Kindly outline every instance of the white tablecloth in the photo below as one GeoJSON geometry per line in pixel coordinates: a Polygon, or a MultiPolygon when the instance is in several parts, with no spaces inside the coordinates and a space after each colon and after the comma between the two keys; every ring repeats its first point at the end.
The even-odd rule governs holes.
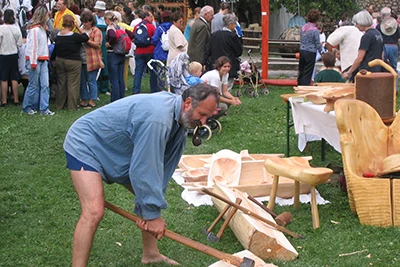
{"type": "Polygon", "coordinates": [[[310,102],[304,102],[303,98],[290,98],[289,100],[291,104],[295,133],[299,135],[298,143],[298,147],[300,151],[304,150],[307,142],[310,141],[321,140],[321,138],[325,139],[336,151],[341,152],[339,132],[337,128],[336,120],[334,110],[328,113],[324,111],[325,105],[316,105],[310,102]]]}

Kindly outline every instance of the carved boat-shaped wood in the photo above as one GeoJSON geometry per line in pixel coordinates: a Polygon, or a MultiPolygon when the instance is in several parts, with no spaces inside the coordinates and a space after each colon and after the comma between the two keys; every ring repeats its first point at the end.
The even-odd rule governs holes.
{"type": "MultiPolygon", "coordinates": [[[[241,160],[241,170],[238,185],[229,185],[230,188],[236,188],[241,191],[245,192],[254,197],[269,196],[272,188],[273,180],[273,176],[264,169],[264,160],[271,157],[282,157],[284,154],[249,154],[248,158],[250,157],[256,160],[245,161],[241,160]]],[[[203,168],[204,172],[208,172],[208,168],[203,166],[209,166],[206,162],[210,162],[211,155],[206,155],[183,155],[179,165],[179,167],[185,170],[190,170],[183,173],[185,175],[190,174],[189,171],[196,170],[203,168]]],[[[283,198],[290,198],[294,196],[294,180],[281,176],[279,180],[279,184],[277,196],[283,198]]],[[[206,178],[201,181],[194,181],[190,178],[186,180],[185,176],[185,185],[189,191],[196,191],[201,192],[201,187],[208,187],[206,178]]],[[[310,185],[300,183],[300,194],[305,194],[309,193],[311,188],[310,185]]]]}

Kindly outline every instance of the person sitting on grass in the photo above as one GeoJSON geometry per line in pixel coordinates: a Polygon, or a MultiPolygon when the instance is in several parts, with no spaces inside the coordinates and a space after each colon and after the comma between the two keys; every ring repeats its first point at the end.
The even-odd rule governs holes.
{"type": "Polygon", "coordinates": [[[186,145],[187,129],[205,124],[208,117],[212,116],[218,105],[218,94],[214,88],[204,83],[200,83],[185,90],[181,96],[166,92],[161,92],[153,94],[140,94],[127,97],[109,104],[85,115],[74,122],[68,131],[64,143],[64,147],[68,168],[81,205],[81,215],[75,229],[73,245],[72,266],[75,267],[87,265],[96,230],[104,214],[105,201],[103,181],[108,184],[115,183],[120,184],[136,195],[135,201],[135,212],[143,219],[136,223],[142,231],[143,252],[141,261],[143,264],[161,262],[177,266],[177,261],[168,258],[160,253],[157,246],[157,239],[161,239],[167,226],[161,215],[161,210],[166,209],[168,205],[165,196],[168,184],[183,153],[186,145]]]}
{"type": "Polygon", "coordinates": [[[214,70],[209,71],[204,74],[201,78],[204,80],[208,81],[208,84],[216,88],[220,96],[220,102],[219,106],[220,111],[218,115],[225,114],[231,104],[232,105],[237,106],[241,104],[241,100],[237,97],[235,97],[229,92],[228,87],[228,80],[229,74],[231,67],[231,62],[229,58],[225,56],[220,56],[216,61],[214,65],[214,70]]]}
{"type": "Polygon", "coordinates": [[[318,73],[315,78],[314,82],[345,82],[345,79],[343,79],[341,74],[336,70],[334,69],[335,67],[335,62],[336,58],[334,54],[332,52],[329,52],[322,54],[322,60],[324,65],[326,69],[323,70],[318,73]]]}
{"type": "Polygon", "coordinates": [[[188,67],[188,72],[191,74],[186,77],[186,81],[190,86],[194,85],[198,83],[202,83],[203,81],[200,77],[202,74],[203,67],[200,62],[194,61],[190,63],[188,67]]]}

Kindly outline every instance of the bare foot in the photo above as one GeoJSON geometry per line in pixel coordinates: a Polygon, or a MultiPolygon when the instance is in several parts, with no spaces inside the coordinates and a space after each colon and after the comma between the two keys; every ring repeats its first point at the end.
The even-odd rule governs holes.
{"type": "Polygon", "coordinates": [[[170,265],[180,265],[179,263],[161,254],[157,254],[159,255],[149,256],[142,256],[142,258],[141,263],[145,264],[154,263],[159,263],[164,262],[170,265]]]}

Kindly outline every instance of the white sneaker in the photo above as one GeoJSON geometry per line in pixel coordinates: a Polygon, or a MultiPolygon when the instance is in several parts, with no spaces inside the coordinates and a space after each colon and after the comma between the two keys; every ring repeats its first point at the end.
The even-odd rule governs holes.
{"type": "Polygon", "coordinates": [[[109,95],[107,96],[111,95],[111,93],[107,91],[105,94],[105,95],[109,95]]]}
{"type": "Polygon", "coordinates": [[[29,115],[33,115],[37,113],[37,111],[32,109],[31,109],[27,111],[23,111],[22,113],[29,115]]]}
{"type": "Polygon", "coordinates": [[[56,112],[53,112],[47,109],[46,111],[42,112],[41,111],[41,115],[53,116],[55,113],[56,112]]]}

